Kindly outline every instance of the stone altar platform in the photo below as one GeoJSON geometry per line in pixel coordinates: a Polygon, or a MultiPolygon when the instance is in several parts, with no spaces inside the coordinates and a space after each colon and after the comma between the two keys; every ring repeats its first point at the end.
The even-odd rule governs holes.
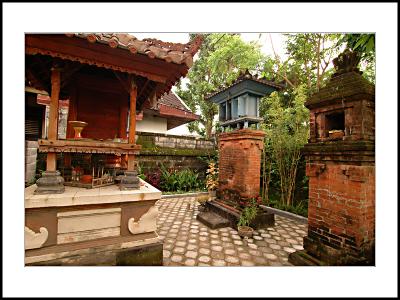
{"type": "Polygon", "coordinates": [[[156,231],[158,210],[155,204],[161,197],[161,191],[140,179],[140,189],[134,190],[121,191],[118,185],[114,185],[91,189],[87,189],[67,186],[63,194],[53,194],[35,195],[36,184],[25,189],[25,265],[162,265],[162,244],[156,231]]]}

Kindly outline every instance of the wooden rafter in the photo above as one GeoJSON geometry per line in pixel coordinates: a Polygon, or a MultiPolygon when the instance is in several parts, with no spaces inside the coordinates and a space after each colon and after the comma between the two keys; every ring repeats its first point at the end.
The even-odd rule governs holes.
{"type": "Polygon", "coordinates": [[[141,89],[140,93],[138,94],[137,99],[141,99],[140,98],[145,90],[147,86],[151,81],[152,80],[147,79],[147,80],[141,89]]]}
{"type": "Polygon", "coordinates": [[[117,73],[119,72],[113,71],[113,73],[120,82],[125,90],[129,93],[130,93],[131,88],[130,90],[129,81],[130,77],[129,75],[127,80],[127,78],[123,78],[124,76],[117,73]]]}
{"type": "Polygon", "coordinates": [[[68,67],[64,68],[64,70],[61,75],[61,88],[65,87],[70,81],[71,78],[73,74],[74,74],[82,68],[84,66],[81,64],[68,64],[68,67]]]}

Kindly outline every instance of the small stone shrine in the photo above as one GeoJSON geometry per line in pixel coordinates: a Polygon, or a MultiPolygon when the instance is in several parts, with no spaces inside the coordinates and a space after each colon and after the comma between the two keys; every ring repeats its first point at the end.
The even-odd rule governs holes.
{"type": "MultiPolygon", "coordinates": [[[[282,89],[282,85],[252,76],[248,70],[241,74],[233,84],[216,92],[208,97],[209,100],[219,105],[219,114],[222,127],[226,129],[218,137],[219,163],[219,185],[216,199],[207,202],[203,212],[198,215],[198,219],[211,228],[229,227],[236,228],[243,207],[250,199],[259,197],[260,185],[261,154],[264,144],[264,132],[259,130],[249,128],[253,123],[257,129],[262,120],[259,116],[259,100],[274,91],[282,89]],[[227,132],[228,128],[233,131],[227,132]]],[[[274,215],[268,212],[258,213],[251,226],[256,229],[274,225],[274,215]]]]}
{"type": "Polygon", "coordinates": [[[312,96],[305,104],[310,111],[310,137],[309,142],[302,151],[306,158],[306,173],[309,179],[308,234],[304,239],[304,250],[291,253],[288,261],[296,265],[374,265],[375,223],[375,91],[375,86],[362,77],[357,65],[360,60],[356,53],[347,49],[333,61],[336,71],[326,86],[312,96]]]}

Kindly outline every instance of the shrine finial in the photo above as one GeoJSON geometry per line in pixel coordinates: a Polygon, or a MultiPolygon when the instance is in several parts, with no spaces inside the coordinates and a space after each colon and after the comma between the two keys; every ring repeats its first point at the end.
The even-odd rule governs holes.
{"type": "Polygon", "coordinates": [[[337,76],[344,73],[352,72],[356,72],[360,74],[362,74],[358,67],[361,58],[359,53],[355,51],[351,51],[351,50],[347,48],[340,54],[339,54],[337,58],[333,59],[333,63],[336,71],[334,75],[331,77],[337,76]]]}

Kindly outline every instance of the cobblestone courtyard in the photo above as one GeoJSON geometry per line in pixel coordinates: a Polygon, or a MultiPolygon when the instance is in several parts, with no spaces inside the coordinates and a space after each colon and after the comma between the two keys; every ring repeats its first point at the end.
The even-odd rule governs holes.
{"type": "Polygon", "coordinates": [[[158,201],[159,216],[157,221],[158,233],[163,242],[163,266],[292,266],[288,261],[289,253],[303,249],[303,237],[307,235],[307,225],[290,219],[275,215],[275,227],[257,230],[251,239],[242,239],[235,230],[229,227],[213,230],[196,220],[200,203],[193,196],[183,198],[165,198],[158,201]]]}

